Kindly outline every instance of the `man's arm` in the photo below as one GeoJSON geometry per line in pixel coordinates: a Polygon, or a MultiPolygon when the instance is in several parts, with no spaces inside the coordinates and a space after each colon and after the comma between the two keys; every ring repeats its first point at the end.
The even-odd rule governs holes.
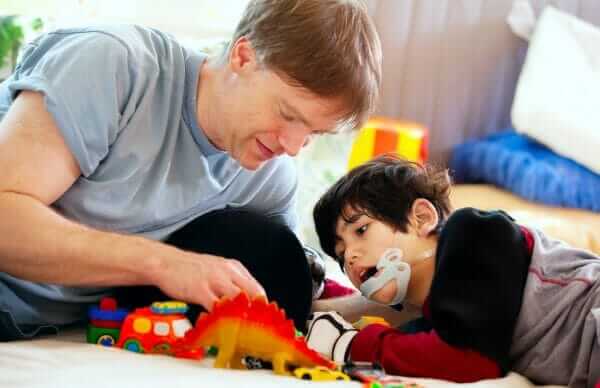
{"type": "Polygon", "coordinates": [[[49,208],[81,175],[78,164],[65,143],[52,117],[45,107],[41,93],[22,91],[0,124],[0,236],[0,270],[17,277],[33,281],[67,285],[105,286],[150,284],[158,286],[171,297],[201,304],[209,309],[217,298],[244,290],[251,294],[265,292],[239,262],[208,255],[202,255],[183,251],[165,244],[134,236],[128,236],[96,230],[68,220],[49,208]]]}

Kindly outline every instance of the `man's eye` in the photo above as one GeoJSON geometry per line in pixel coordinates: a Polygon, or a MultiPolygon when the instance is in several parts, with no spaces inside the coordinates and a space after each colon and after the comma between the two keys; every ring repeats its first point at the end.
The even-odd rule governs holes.
{"type": "Polygon", "coordinates": [[[282,118],[286,121],[291,122],[295,121],[295,119],[294,117],[287,114],[280,110],[280,114],[282,118]]]}

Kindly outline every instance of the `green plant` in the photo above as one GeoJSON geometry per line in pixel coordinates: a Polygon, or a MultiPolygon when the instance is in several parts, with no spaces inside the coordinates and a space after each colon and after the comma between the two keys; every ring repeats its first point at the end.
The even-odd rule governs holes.
{"type": "MultiPolygon", "coordinates": [[[[19,22],[19,18],[13,14],[9,16],[0,16],[0,69],[6,65],[9,64],[11,71],[15,67],[19,50],[23,42],[25,36],[23,24],[19,22]]],[[[29,27],[34,31],[42,30],[43,24],[40,18],[36,18],[30,23],[29,27]]]]}

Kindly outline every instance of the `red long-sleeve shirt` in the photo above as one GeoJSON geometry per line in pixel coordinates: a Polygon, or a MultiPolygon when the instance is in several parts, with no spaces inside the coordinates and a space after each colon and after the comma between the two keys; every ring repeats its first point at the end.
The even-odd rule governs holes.
{"type": "Polygon", "coordinates": [[[376,362],[383,366],[387,373],[408,376],[415,376],[428,377],[459,382],[470,382],[490,378],[496,378],[501,376],[501,371],[497,363],[475,351],[456,348],[449,345],[442,340],[433,329],[429,332],[407,333],[379,324],[374,324],[366,327],[355,336],[351,346],[351,360],[376,362]]]}

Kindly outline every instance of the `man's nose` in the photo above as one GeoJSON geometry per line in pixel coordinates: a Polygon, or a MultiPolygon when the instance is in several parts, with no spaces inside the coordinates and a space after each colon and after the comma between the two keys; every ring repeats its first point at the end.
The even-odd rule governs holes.
{"type": "Polygon", "coordinates": [[[301,129],[297,128],[289,128],[282,131],[279,137],[279,142],[283,149],[285,153],[291,156],[296,156],[299,152],[303,146],[305,146],[308,142],[310,133],[301,129]]]}

